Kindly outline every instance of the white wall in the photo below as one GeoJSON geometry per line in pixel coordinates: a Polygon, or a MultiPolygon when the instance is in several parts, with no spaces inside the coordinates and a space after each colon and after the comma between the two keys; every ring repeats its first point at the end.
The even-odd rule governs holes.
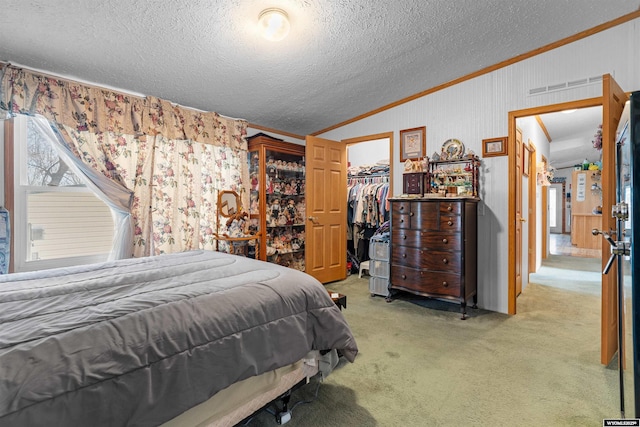
{"type": "Polygon", "coordinates": [[[381,161],[389,162],[389,147],[390,143],[388,138],[384,138],[370,141],[364,141],[359,143],[351,144],[347,147],[347,159],[350,167],[355,167],[366,165],[371,165],[381,161]]]}
{"type": "MultiPolygon", "coordinates": [[[[575,87],[570,89],[529,96],[529,89],[611,73],[625,91],[640,90],[640,18],[611,29],[423,97],[333,130],[318,136],[338,140],[391,131],[395,133],[394,141],[399,141],[399,130],[423,126],[427,128],[427,153],[439,151],[442,143],[452,137],[462,141],[468,149],[480,154],[482,139],[508,135],[508,113],[515,110],[601,96],[601,83],[575,87]]],[[[486,309],[502,312],[508,312],[508,164],[506,156],[483,159],[481,171],[481,199],[478,238],[479,244],[478,263],[479,305],[486,309]]],[[[394,171],[394,194],[400,194],[402,168],[397,159],[394,171]]],[[[399,158],[399,150],[397,144],[394,148],[394,160],[399,158]]],[[[371,109],[380,107],[372,104],[371,109]]]]}

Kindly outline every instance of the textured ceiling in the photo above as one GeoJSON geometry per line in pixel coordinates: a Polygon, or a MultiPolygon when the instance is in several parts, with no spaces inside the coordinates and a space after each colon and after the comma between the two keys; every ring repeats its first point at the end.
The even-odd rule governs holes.
{"type": "Polygon", "coordinates": [[[575,34],[639,9],[639,0],[393,0],[190,0],[186,1],[128,0],[0,0],[0,60],[79,80],[166,99],[179,104],[243,119],[255,124],[300,135],[313,133],[454,79],[575,34]],[[290,37],[278,43],[264,40],[255,33],[258,12],[273,5],[286,9],[291,19],[290,37]]]}

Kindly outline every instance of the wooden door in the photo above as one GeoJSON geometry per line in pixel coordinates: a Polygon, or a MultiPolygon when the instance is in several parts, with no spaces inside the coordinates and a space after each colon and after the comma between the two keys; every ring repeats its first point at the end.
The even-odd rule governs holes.
{"type": "Polygon", "coordinates": [[[323,283],[346,279],[346,237],[347,204],[346,145],[341,142],[332,141],[311,136],[306,136],[306,178],[307,210],[305,259],[306,267],[305,271],[323,283]]]}
{"type": "Polygon", "coordinates": [[[517,127],[516,132],[515,158],[516,156],[516,190],[515,195],[516,199],[515,232],[515,293],[516,297],[522,293],[522,255],[523,251],[522,244],[522,225],[525,220],[522,216],[522,130],[517,127]]]}
{"type": "Polygon", "coordinates": [[[536,203],[537,197],[536,162],[537,151],[535,146],[531,140],[528,140],[529,153],[528,176],[528,191],[529,197],[528,208],[528,240],[529,244],[528,265],[528,273],[535,273],[537,269],[537,207],[536,203]]]}
{"type": "MultiPolygon", "coordinates": [[[[602,222],[601,231],[616,230],[616,220],[611,216],[612,206],[616,204],[615,155],[615,145],[616,133],[624,105],[628,97],[611,76],[608,74],[603,76],[603,134],[602,157],[602,222]]],[[[601,363],[606,365],[610,363],[617,350],[618,342],[617,276],[617,265],[615,262],[608,274],[602,276],[601,337],[601,363]]],[[[605,254],[610,253],[608,244],[602,238],[601,242],[602,264],[603,270],[609,258],[605,254]]]]}

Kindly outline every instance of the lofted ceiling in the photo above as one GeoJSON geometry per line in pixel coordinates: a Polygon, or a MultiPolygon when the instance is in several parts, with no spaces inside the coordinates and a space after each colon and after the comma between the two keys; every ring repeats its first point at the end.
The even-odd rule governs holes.
{"type": "Polygon", "coordinates": [[[550,146],[549,163],[557,169],[567,168],[583,163],[584,159],[593,162],[600,160],[601,152],[592,147],[598,127],[602,124],[603,117],[602,106],[576,109],[567,113],[560,112],[541,114],[539,118],[551,139],[550,146]]]}
{"type": "Polygon", "coordinates": [[[421,92],[636,11],[640,0],[393,0],[190,0],[186,1],[128,0],[1,0],[0,5],[0,60],[70,78],[140,94],[156,96],[182,105],[244,119],[253,124],[299,135],[314,133],[421,92]],[[257,17],[264,8],[276,6],[285,9],[291,18],[291,31],[287,39],[277,43],[264,40],[256,32],[257,17]]]}

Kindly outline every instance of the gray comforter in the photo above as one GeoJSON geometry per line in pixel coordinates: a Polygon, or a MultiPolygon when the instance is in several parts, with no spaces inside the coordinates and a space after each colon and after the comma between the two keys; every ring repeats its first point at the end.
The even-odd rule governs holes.
{"type": "Polygon", "coordinates": [[[312,350],[339,349],[350,362],[355,358],[357,347],[347,322],[322,285],[309,275],[273,264],[215,252],[194,251],[189,252],[30,273],[0,276],[0,426],[146,426],[157,425],[174,417],[234,382],[295,362],[312,350]]]}

